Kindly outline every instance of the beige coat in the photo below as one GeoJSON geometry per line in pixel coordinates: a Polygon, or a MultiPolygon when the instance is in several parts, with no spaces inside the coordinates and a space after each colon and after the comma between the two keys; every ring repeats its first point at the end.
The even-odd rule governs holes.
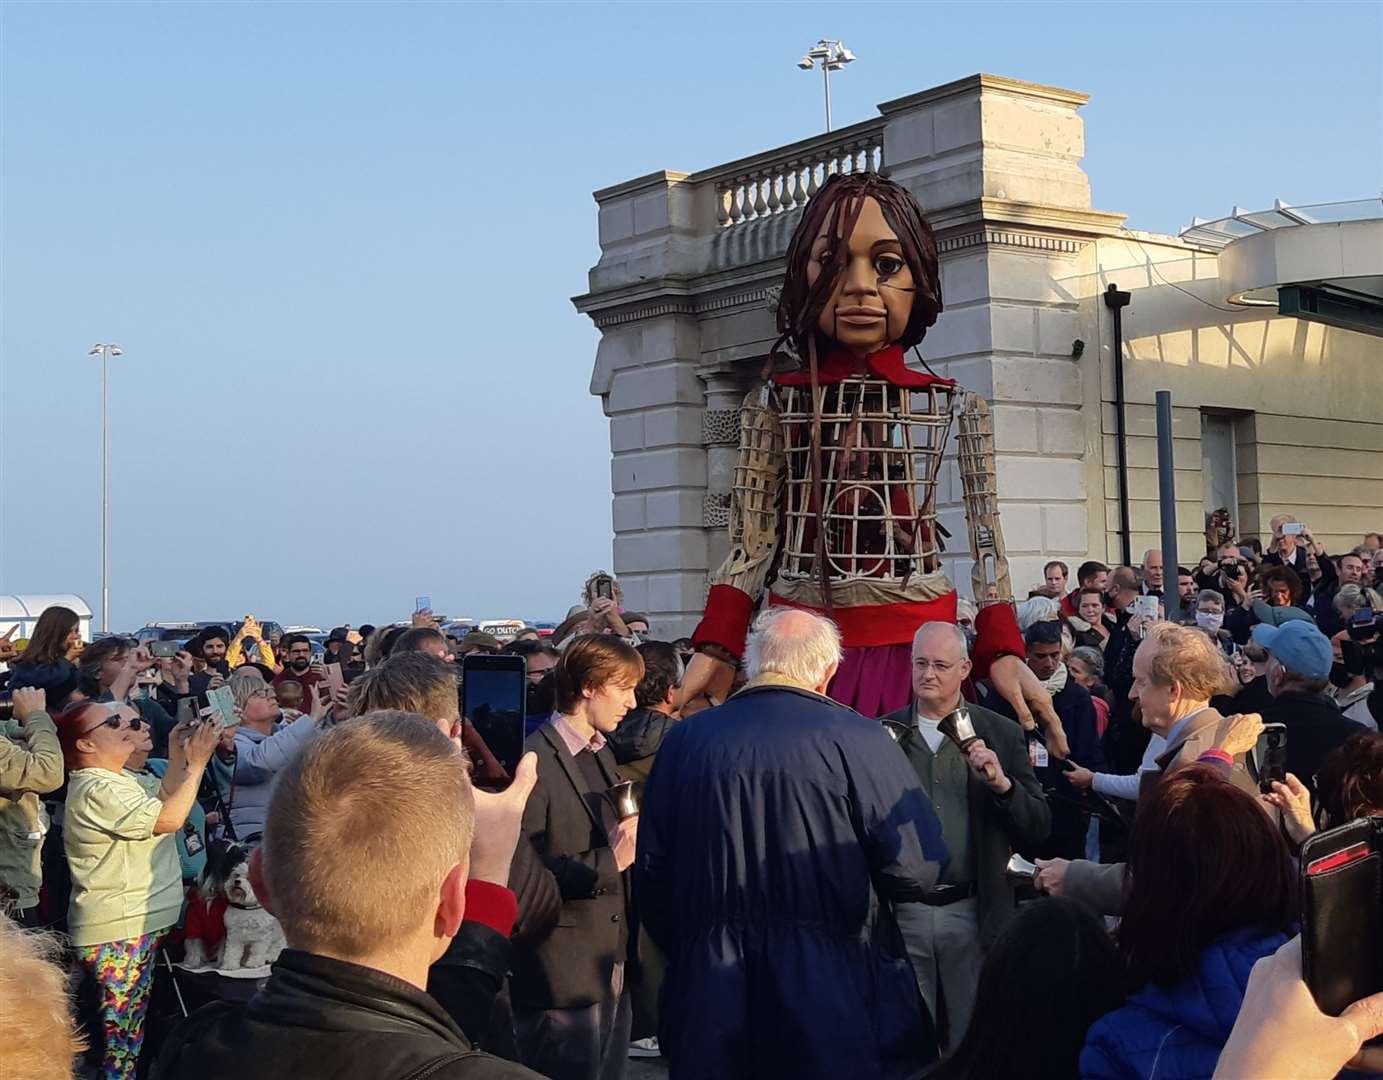
{"type": "Polygon", "coordinates": [[[58,789],[64,781],[63,756],[54,723],[47,713],[40,711],[24,717],[22,727],[0,728],[0,911],[11,905],[24,909],[36,906],[41,882],[40,855],[45,828],[39,796],[58,789]]]}
{"type": "MultiPolygon", "coordinates": [[[[1253,744],[1263,723],[1257,714],[1237,715],[1227,718],[1210,707],[1196,715],[1178,736],[1155,760],[1158,769],[1144,772],[1140,778],[1139,795],[1140,802],[1164,776],[1185,765],[1192,764],[1205,752],[1219,747],[1233,754],[1231,782],[1257,797],[1258,791],[1245,766],[1244,754],[1253,744]]],[[[1121,913],[1124,902],[1126,863],[1103,864],[1074,859],[1067,869],[1061,893],[1083,903],[1099,914],[1116,915],[1121,913]]]]}

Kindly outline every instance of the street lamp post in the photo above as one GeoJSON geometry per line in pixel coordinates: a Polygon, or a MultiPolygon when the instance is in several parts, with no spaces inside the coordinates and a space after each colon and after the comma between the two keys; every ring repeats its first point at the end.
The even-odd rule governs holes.
{"type": "Polygon", "coordinates": [[[124,354],[119,345],[98,343],[89,350],[90,356],[101,355],[101,371],[102,487],[102,518],[101,541],[102,567],[102,631],[109,633],[108,541],[108,422],[107,418],[108,384],[107,362],[109,357],[118,357],[124,354]]]}
{"type": "Polygon", "coordinates": [[[857,58],[840,40],[822,39],[797,62],[799,68],[810,72],[818,62],[823,72],[827,132],[832,131],[832,115],[829,76],[831,71],[839,70],[857,58]]]}

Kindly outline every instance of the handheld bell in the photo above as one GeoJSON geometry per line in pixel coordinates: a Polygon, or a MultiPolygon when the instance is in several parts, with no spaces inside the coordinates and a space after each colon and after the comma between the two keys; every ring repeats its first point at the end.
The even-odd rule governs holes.
{"type": "Polygon", "coordinates": [[[881,723],[886,733],[895,743],[901,743],[904,737],[909,734],[912,729],[906,724],[894,720],[884,719],[881,723]]]}
{"type": "Polygon", "coordinates": [[[965,707],[961,706],[944,717],[939,723],[940,732],[954,742],[963,753],[971,744],[979,740],[969,713],[965,707]]]}

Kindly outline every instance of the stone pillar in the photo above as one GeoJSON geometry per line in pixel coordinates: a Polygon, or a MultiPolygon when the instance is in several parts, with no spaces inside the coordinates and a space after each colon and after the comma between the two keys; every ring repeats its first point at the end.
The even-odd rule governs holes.
{"type": "Polygon", "coordinates": [[[702,374],[706,387],[706,408],[702,415],[702,440],[707,454],[707,489],[703,506],[703,525],[707,532],[708,563],[711,568],[719,565],[729,552],[728,527],[729,512],[734,473],[738,457],[741,405],[747,389],[743,379],[737,372],[715,369],[702,374]]]}
{"type": "MultiPolygon", "coordinates": [[[[885,104],[884,158],[890,175],[916,193],[936,230],[942,261],[944,311],[920,348],[935,371],[990,399],[993,413],[1001,520],[1017,598],[1041,580],[1041,564],[1053,557],[1077,564],[1091,547],[1084,456],[1093,449],[1090,420],[1082,412],[1081,374],[1073,342],[1095,336],[1082,328],[1077,295],[1069,289],[1091,238],[1113,231],[1123,218],[1090,210],[1089,182],[1078,163],[1083,154],[1083,123],[1075,110],[1088,99],[1084,94],[982,74],[885,104]]],[[[942,471],[938,501],[942,524],[951,532],[947,567],[965,594],[969,573],[965,522],[954,452],[942,471]]]]}
{"type": "Polygon", "coordinates": [[[701,355],[700,333],[690,297],[651,290],[646,282],[685,271],[687,239],[694,233],[695,203],[684,174],[659,172],[597,193],[602,258],[591,273],[591,294],[576,301],[602,331],[591,386],[610,419],[613,544],[613,570],[620,580],[628,608],[650,614],[654,636],[668,638],[687,632],[703,609],[705,573],[709,565],[704,521],[708,455],[702,439],[706,389],[696,369],[701,355]]]}

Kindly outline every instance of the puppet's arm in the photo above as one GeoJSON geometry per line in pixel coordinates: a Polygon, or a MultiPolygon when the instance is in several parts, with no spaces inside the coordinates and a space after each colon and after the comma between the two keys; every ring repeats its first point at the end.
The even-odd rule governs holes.
{"type": "Polygon", "coordinates": [[[973,593],[980,610],[975,621],[977,636],[973,659],[975,678],[988,679],[994,688],[1014,709],[1023,727],[1031,730],[1039,721],[1045,730],[1047,746],[1055,757],[1064,758],[1069,752],[1066,736],[1045,688],[1026,665],[1023,638],[1016,621],[998,504],[992,418],[984,398],[971,392],[964,397],[958,425],[959,467],[969,535],[973,593]]]}
{"type": "Polygon", "coordinates": [[[736,659],[741,656],[750,620],[766,583],[779,542],[779,494],[786,465],[781,421],[770,385],[747,394],[741,410],[739,454],[734,476],[729,521],[731,548],[729,555],[709,579],[711,585],[705,613],[692,638],[700,651],[736,659]]]}

